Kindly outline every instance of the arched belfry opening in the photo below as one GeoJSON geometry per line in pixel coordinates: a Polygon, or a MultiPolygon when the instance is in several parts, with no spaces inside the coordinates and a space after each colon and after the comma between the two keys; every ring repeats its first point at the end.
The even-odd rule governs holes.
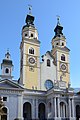
{"type": "Polygon", "coordinates": [[[24,120],[28,120],[32,119],[32,111],[31,104],[29,102],[25,102],[27,103],[24,103],[23,108],[23,116],[24,120]]]}

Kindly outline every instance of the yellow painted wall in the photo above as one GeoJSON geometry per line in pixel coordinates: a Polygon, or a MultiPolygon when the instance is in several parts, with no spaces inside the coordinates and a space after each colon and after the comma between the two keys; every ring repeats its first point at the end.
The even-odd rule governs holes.
{"type": "Polygon", "coordinates": [[[60,80],[60,76],[64,77],[62,79],[62,81],[66,81],[67,84],[66,84],[68,88],[68,84],[70,81],[70,70],[69,66],[70,68],[69,61],[69,53],[65,51],[62,51],[58,49],[56,49],[56,51],[54,55],[55,58],[56,56],[57,60],[57,80],[60,80]],[[60,63],[65,63],[67,67],[67,69],[65,73],[65,76],[62,76],[63,73],[60,69],[60,63]],[[65,59],[66,57],[65,61],[62,61],[61,59],[61,55],[64,54],[65,54],[65,59]]]}
{"type": "Polygon", "coordinates": [[[29,89],[33,89],[32,88],[33,85],[35,89],[36,86],[38,89],[38,72],[37,68],[34,68],[34,72],[30,71],[29,70],[29,66],[28,66],[26,67],[25,68],[25,76],[26,74],[25,81],[25,85],[24,86],[29,89]]]}
{"type": "Polygon", "coordinates": [[[38,66],[39,60],[36,58],[39,57],[39,53],[40,55],[39,50],[39,46],[35,45],[37,44],[33,45],[29,43],[24,43],[24,61],[23,70],[24,68],[23,79],[25,88],[30,89],[32,89],[32,85],[34,88],[34,90],[36,86],[38,90],[38,88],[39,84],[38,86],[39,72],[39,67],[38,66]],[[28,49],[31,47],[33,47],[35,51],[35,54],[34,55],[31,54],[32,57],[33,55],[35,57],[37,63],[34,64],[37,64],[33,66],[34,72],[32,70],[31,72],[29,66],[30,68],[30,64],[28,64],[28,54],[30,57],[30,54],[28,53],[28,49]]]}

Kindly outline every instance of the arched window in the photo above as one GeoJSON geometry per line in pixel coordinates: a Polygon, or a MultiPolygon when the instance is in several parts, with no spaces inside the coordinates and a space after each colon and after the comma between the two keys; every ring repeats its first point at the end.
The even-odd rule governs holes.
{"type": "Polygon", "coordinates": [[[63,61],[65,61],[65,56],[66,55],[62,54],[61,59],[63,61]]]}
{"type": "Polygon", "coordinates": [[[44,103],[40,103],[38,107],[38,116],[39,120],[45,120],[45,111],[46,113],[45,108],[45,104],[44,103]]]}
{"type": "Polygon", "coordinates": [[[9,69],[7,67],[5,70],[5,73],[9,74],[7,73],[9,73],[9,69]]]}
{"type": "Polygon", "coordinates": [[[59,45],[57,42],[56,45],[59,45]]]}
{"type": "Polygon", "coordinates": [[[62,46],[64,46],[64,43],[62,41],[62,46]]]}
{"type": "Polygon", "coordinates": [[[30,48],[29,51],[30,54],[34,54],[34,49],[32,48],[30,48]]]}
{"type": "Polygon", "coordinates": [[[47,66],[51,67],[50,66],[50,61],[51,60],[47,59],[47,66]]]}
{"type": "Polygon", "coordinates": [[[24,35],[27,36],[27,33],[24,35]]]}
{"type": "Polygon", "coordinates": [[[1,114],[1,120],[7,120],[7,108],[5,107],[2,108],[3,114],[2,116],[1,114]]]}
{"type": "Polygon", "coordinates": [[[27,102],[23,104],[23,116],[24,120],[31,120],[32,118],[32,108],[30,103],[28,102],[27,102]]]}
{"type": "Polygon", "coordinates": [[[33,37],[33,34],[31,32],[31,37],[33,37]]]}

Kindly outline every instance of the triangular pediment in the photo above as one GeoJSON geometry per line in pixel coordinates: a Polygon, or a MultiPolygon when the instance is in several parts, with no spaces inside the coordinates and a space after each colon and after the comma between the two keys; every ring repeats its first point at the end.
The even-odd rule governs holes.
{"type": "Polygon", "coordinates": [[[0,80],[0,88],[5,88],[8,89],[6,88],[11,89],[23,89],[19,84],[11,80],[4,79],[6,80],[0,80]]]}

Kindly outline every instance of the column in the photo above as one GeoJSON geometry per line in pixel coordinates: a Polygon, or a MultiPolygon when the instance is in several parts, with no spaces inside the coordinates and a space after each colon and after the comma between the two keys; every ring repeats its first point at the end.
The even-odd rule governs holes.
{"type": "Polygon", "coordinates": [[[18,95],[18,118],[19,120],[23,120],[23,96],[22,95],[18,95]]]}
{"type": "Polygon", "coordinates": [[[58,108],[58,118],[60,118],[60,100],[58,96],[57,100],[58,108]]]}
{"type": "Polygon", "coordinates": [[[72,117],[74,117],[74,99],[72,97],[72,117]]]}
{"type": "Polygon", "coordinates": [[[36,110],[35,105],[35,99],[33,99],[32,106],[32,119],[35,119],[35,111],[36,113],[35,108],[36,110]]]}
{"type": "Polygon", "coordinates": [[[38,119],[38,99],[36,99],[36,119],[38,119]]]}
{"type": "Polygon", "coordinates": [[[54,114],[55,118],[57,117],[56,110],[56,97],[54,97],[54,110],[55,110],[54,114]]]}
{"type": "Polygon", "coordinates": [[[53,107],[53,98],[51,98],[51,117],[52,119],[54,114],[53,113],[54,108],[53,107]]]}
{"type": "Polygon", "coordinates": [[[65,105],[63,103],[63,116],[65,119],[65,105]]]}
{"type": "Polygon", "coordinates": [[[45,109],[46,110],[45,113],[46,118],[48,119],[48,104],[46,104],[45,109]]]}
{"type": "Polygon", "coordinates": [[[69,97],[69,116],[71,119],[71,101],[69,97]]]}

